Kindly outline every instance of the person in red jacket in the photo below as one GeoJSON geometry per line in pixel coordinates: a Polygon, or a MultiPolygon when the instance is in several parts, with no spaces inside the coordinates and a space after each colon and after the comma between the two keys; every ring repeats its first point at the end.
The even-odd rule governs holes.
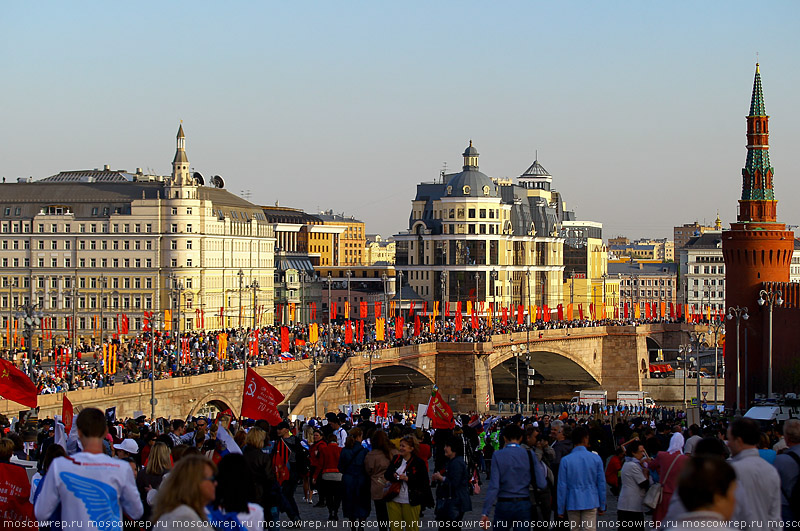
{"type": "Polygon", "coordinates": [[[341,501],[341,494],[342,474],[339,470],[338,465],[341,452],[335,433],[331,433],[326,438],[326,443],[320,447],[320,465],[317,471],[317,484],[321,486],[320,490],[326,501],[329,513],[328,521],[338,521],[338,512],[341,501]]]}
{"type": "Polygon", "coordinates": [[[610,488],[612,494],[618,496],[621,488],[620,479],[620,472],[625,460],[625,446],[620,446],[616,448],[614,455],[611,456],[606,467],[605,474],[606,481],[610,488]]]}
{"type": "Polygon", "coordinates": [[[326,505],[324,492],[318,481],[319,472],[321,471],[322,461],[321,451],[327,444],[324,440],[322,433],[319,429],[314,429],[312,437],[312,444],[309,450],[309,457],[310,469],[309,476],[311,479],[313,488],[317,488],[319,492],[319,500],[315,507],[322,507],[326,505]]]}

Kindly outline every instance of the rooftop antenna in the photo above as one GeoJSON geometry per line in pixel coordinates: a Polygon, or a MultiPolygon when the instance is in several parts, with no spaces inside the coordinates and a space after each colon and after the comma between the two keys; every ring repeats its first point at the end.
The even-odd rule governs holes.
{"type": "Polygon", "coordinates": [[[447,168],[447,161],[443,162],[443,167],[441,171],[440,175],[442,179],[442,184],[444,183],[444,179],[446,174],[447,168]]]}
{"type": "Polygon", "coordinates": [[[535,160],[538,161],[538,149],[536,149],[535,152],[535,160]]]}
{"type": "Polygon", "coordinates": [[[240,195],[246,199],[249,203],[252,194],[251,190],[247,189],[248,190],[240,190],[240,195]]]}

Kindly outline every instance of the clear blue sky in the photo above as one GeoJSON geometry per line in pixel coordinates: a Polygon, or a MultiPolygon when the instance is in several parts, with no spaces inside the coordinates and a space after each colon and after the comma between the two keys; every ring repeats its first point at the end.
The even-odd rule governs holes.
{"type": "Polygon", "coordinates": [[[461,166],[461,153],[471,138],[481,154],[481,170],[492,177],[516,177],[533,161],[535,151],[578,218],[604,222],[604,235],[670,237],[673,224],[714,219],[718,209],[726,224],[735,218],[745,154],[745,126],[756,57],[759,51],[767,111],[771,116],[771,152],[780,220],[800,224],[800,103],[800,40],[796,35],[800,2],[483,2],[5,2],[0,30],[3,105],[0,126],[0,176],[42,178],[62,170],[93,168],[107,163],[117,168],[145,167],[166,175],[170,169],[178,120],[183,118],[190,164],[205,175],[221,174],[232,191],[251,190],[254,202],[299,207],[311,212],[329,208],[364,219],[368,231],[389,234],[405,229],[417,182],[435,179],[445,161],[450,170],[461,166]]]}

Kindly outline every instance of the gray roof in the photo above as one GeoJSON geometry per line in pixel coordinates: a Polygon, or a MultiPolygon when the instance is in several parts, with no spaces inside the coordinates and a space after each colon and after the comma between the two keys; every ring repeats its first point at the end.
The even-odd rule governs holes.
{"type": "Polygon", "coordinates": [[[478,170],[468,169],[452,176],[447,183],[447,187],[452,187],[451,197],[498,197],[497,185],[487,176],[478,170]],[[469,193],[464,194],[464,186],[469,186],[469,193]],[[488,187],[489,191],[488,195],[484,193],[484,187],[488,187]]]}
{"type": "Polygon", "coordinates": [[[665,275],[677,275],[678,264],[673,262],[667,263],[637,262],[628,262],[619,263],[613,262],[608,263],[607,271],[609,275],[615,275],[622,274],[623,276],[638,275],[664,276],[665,275]]]}
{"type": "Polygon", "coordinates": [[[132,182],[134,179],[134,174],[120,170],[77,170],[75,171],[63,171],[55,175],[42,179],[37,182],[132,182]]]}
{"type": "Polygon", "coordinates": [[[352,216],[348,217],[338,214],[320,214],[316,214],[315,217],[323,221],[330,222],[356,223],[362,223],[364,222],[352,216]]]}
{"type": "Polygon", "coordinates": [[[548,172],[536,159],[531,166],[520,176],[521,178],[530,177],[552,177],[548,172]]]}
{"type": "Polygon", "coordinates": [[[703,249],[714,249],[722,247],[722,234],[718,231],[709,231],[698,236],[690,238],[684,247],[686,248],[703,249]]]}
{"type": "MultiPolygon", "coordinates": [[[[165,184],[161,182],[73,182],[49,181],[45,180],[28,183],[10,183],[0,184],[0,204],[18,204],[25,205],[26,212],[21,213],[23,217],[33,217],[43,205],[58,205],[71,206],[76,219],[92,219],[106,217],[111,213],[129,214],[131,202],[138,199],[152,199],[163,198],[165,184]]],[[[264,219],[261,208],[223,189],[202,186],[197,188],[199,199],[212,201],[212,207],[218,215],[240,221],[246,221],[258,213],[257,219],[264,219]]]]}

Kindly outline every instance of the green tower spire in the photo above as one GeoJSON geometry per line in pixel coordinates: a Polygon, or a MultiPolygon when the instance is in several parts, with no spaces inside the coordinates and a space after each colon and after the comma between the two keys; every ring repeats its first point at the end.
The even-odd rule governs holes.
{"type": "Polygon", "coordinates": [[[766,116],[762,87],[759,64],[757,63],[753,86],[749,116],[766,116]]]}

